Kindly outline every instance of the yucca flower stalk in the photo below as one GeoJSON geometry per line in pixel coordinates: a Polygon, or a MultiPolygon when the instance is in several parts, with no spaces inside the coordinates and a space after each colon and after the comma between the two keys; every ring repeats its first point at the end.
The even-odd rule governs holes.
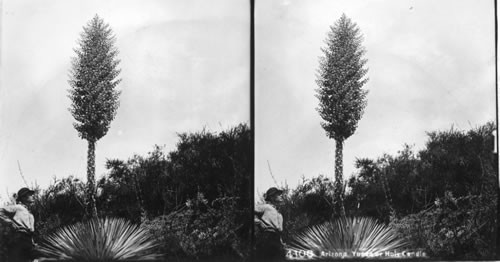
{"type": "Polygon", "coordinates": [[[94,219],[84,222],[64,227],[46,238],[40,245],[39,250],[45,258],[61,261],[141,261],[158,259],[160,255],[154,253],[156,245],[149,236],[148,232],[137,225],[135,225],[123,219],[111,218],[106,218],[102,219],[94,219]]]}
{"type": "Polygon", "coordinates": [[[369,257],[378,254],[383,254],[386,252],[392,252],[401,251],[408,247],[408,243],[403,239],[399,238],[396,232],[390,227],[371,218],[348,218],[344,217],[339,219],[322,224],[309,227],[303,231],[293,236],[288,246],[289,253],[308,251],[307,256],[302,258],[314,259],[321,258],[322,252],[335,253],[338,258],[361,257],[369,257]]]}

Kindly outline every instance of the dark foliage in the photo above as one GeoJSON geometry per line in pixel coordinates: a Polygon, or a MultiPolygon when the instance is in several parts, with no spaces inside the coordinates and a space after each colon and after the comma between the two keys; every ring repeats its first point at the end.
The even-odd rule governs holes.
{"type": "Polygon", "coordinates": [[[247,222],[250,215],[251,199],[250,194],[251,164],[249,155],[251,143],[250,129],[244,124],[219,133],[212,133],[205,130],[190,134],[180,134],[176,149],[167,154],[163,153],[163,148],[157,146],[145,157],[136,155],[126,161],[118,160],[108,160],[109,175],[100,179],[99,186],[102,190],[98,200],[98,204],[101,215],[112,215],[126,218],[138,222],[142,221],[160,241],[160,251],[171,258],[188,257],[192,258],[229,256],[235,258],[248,256],[250,226],[247,222]]]}
{"type": "Polygon", "coordinates": [[[496,254],[495,240],[496,212],[496,201],[493,201],[484,195],[469,195],[461,197],[455,197],[450,191],[446,191],[444,196],[436,199],[434,205],[430,208],[415,214],[411,214],[401,218],[394,218],[390,223],[400,232],[400,236],[408,240],[416,248],[425,248],[432,256],[447,259],[494,259],[496,254]]]}
{"type": "MultiPolygon", "coordinates": [[[[495,127],[493,123],[488,123],[483,126],[467,131],[452,130],[430,132],[425,147],[417,153],[408,144],[394,156],[386,154],[376,159],[361,158],[356,160],[357,174],[348,181],[348,188],[345,200],[347,215],[359,217],[371,217],[390,224],[414,249],[423,249],[433,257],[448,259],[466,258],[471,259],[485,259],[494,258],[496,245],[498,184],[497,165],[493,151],[493,134],[495,127]]],[[[332,192],[325,189],[331,188],[332,181],[320,176],[311,180],[305,180],[294,190],[287,189],[284,205],[279,208],[284,216],[287,236],[300,231],[305,227],[319,224],[337,214],[327,207],[333,202],[332,192]]]]}
{"type": "MultiPolygon", "coordinates": [[[[242,124],[219,133],[212,133],[205,130],[189,134],[180,134],[176,148],[167,154],[162,147],[155,146],[153,151],[144,156],[135,155],[127,160],[112,159],[107,161],[108,174],[98,180],[97,203],[100,217],[118,217],[142,224],[158,241],[158,252],[165,254],[166,258],[181,261],[200,258],[209,259],[243,260],[249,256],[251,224],[250,220],[252,203],[250,183],[251,175],[250,151],[252,143],[249,126],[242,124]]],[[[47,190],[39,191],[33,211],[39,236],[44,237],[61,227],[85,220],[85,184],[72,176],[55,182],[47,190]]]]}
{"type": "Polygon", "coordinates": [[[44,236],[52,233],[59,227],[73,224],[82,220],[85,215],[85,184],[77,178],[71,176],[61,179],[54,179],[53,183],[45,190],[38,190],[35,198],[35,202],[32,208],[32,212],[35,219],[36,239],[39,240],[44,236]]]}
{"type": "Polygon", "coordinates": [[[410,146],[406,145],[396,156],[385,155],[376,160],[366,159],[358,159],[355,164],[359,170],[357,176],[350,179],[348,184],[351,189],[350,193],[347,197],[350,209],[361,215],[372,215],[387,221],[393,211],[400,216],[417,213],[432,206],[437,198],[444,197],[446,191],[452,192],[457,197],[485,194],[493,199],[496,194],[496,164],[493,152],[493,131],[495,127],[491,122],[481,127],[467,132],[453,130],[429,133],[429,138],[424,149],[416,155],[410,146]]]}
{"type": "Polygon", "coordinates": [[[141,219],[141,214],[145,217],[150,218],[167,214],[180,208],[190,199],[195,199],[200,191],[209,202],[226,197],[237,197],[237,203],[242,206],[250,207],[250,170],[251,166],[249,152],[251,144],[250,129],[243,124],[217,134],[204,131],[191,134],[180,134],[176,149],[165,155],[161,147],[157,146],[145,157],[136,155],[126,161],[120,160],[107,160],[109,175],[100,179],[98,184],[102,191],[98,199],[98,204],[103,215],[111,213],[137,221],[141,219]]]}
{"type": "Polygon", "coordinates": [[[497,240],[496,236],[497,224],[498,177],[495,156],[493,152],[493,132],[496,128],[492,122],[467,132],[452,130],[445,132],[435,132],[429,133],[429,139],[425,149],[419,153],[420,162],[418,166],[418,172],[421,178],[415,181],[415,187],[420,188],[425,194],[415,192],[415,204],[418,213],[413,213],[407,216],[400,216],[392,220],[394,224],[398,226],[402,235],[407,237],[416,245],[421,245],[435,256],[450,259],[463,258],[474,259],[490,259],[495,258],[497,240]]]}
{"type": "Polygon", "coordinates": [[[334,196],[333,187],[334,183],[327,177],[321,175],[310,179],[303,178],[302,182],[298,186],[298,187],[292,190],[287,187],[284,191],[282,204],[278,208],[279,212],[283,215],[284,229],[284,239],[287,240],[293,234],[310,225],[319,224],[328,221],[335,215],[334,210],[334,196]]]}
{"type": "Polygon", "coordinates": [[[250,215],[247,209],[243,208],[237,204],[238,198],[220,198],[210,202],[200,193],[196,198],[188,200],[185,207],[178,210],[167,215],[158,217],[152,220],[147,220],[144,225],[149,228],[154,237],[160,241],[161,245],[159,251],[165,254],[169,260],[173,260],[181,258],[201,259],[214,258],[224,259],[232,258],[233,261],[243,260],[249,257],[250,247],[250,229],[247,221],[250,215]]]}

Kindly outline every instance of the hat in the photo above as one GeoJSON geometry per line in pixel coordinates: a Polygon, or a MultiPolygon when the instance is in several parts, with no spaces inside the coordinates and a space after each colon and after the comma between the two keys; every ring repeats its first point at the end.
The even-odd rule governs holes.
{"type": "Polygon", "coordinates": [[[23,187],[25,188],[22,188],[18,191],[17,195],[17,199],[20,199],[24,197],[25,196],[31,195],[35,194],[35,191],[28,189],[30,188],[23,187]]]}
{"type": "Polygon", "coordinates": [[[283,190],[280,190],[275,187],[272,187],[268,189],[265,195],[265,199],[266,201],[270,200],[271,197],[281,195],[283,192],[283,190]]]}

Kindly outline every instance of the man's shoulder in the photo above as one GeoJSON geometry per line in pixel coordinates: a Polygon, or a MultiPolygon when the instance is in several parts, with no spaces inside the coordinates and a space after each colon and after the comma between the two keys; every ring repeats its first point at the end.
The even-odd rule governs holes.
{"type": "Polygon", "coordinates": [[[255,210],[259,212],[262,212],[275,210],[275,207],[270,204],[266,203],[264,203],[256,205],[255,210]]]}
{"type": "Polygon", "coordinates": [[[26,208],[23,206],[19,204],[15,204],[11,205],[7,205],[0,208],[3,209],[9,212],[16,212],[21,210],[25,210],[26,208]]]}

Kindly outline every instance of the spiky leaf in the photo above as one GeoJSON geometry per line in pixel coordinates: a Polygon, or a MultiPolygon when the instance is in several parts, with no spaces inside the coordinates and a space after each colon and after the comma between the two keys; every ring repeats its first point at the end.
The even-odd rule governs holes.
{"type": "Polygon", "coordinates": [[[290,250],[296,251],[305,250],[311,250],[316,256],[310,258],[318,258],[321,252],[333,252],[341,254],[346,254],[346,257],[362,257],[366,255],[379,253],[400,251],[409,246],[404,239],[400,239],[397,234],[393,229],[371,218],[361,217],[363,218],[344,217],[339,219],[310,227],[299,233],[293,236],[289,246],[290,250]]]}
{"type": "Polygon", "coordinates": [[[159,255],[154,253],[156,245],[152,240],[146,230],[123,219],[109,218],[103,219],[94,219],[62,228],[55,233],[47,237],[41,244],[39,249],[47,258],[65,261],[131,261],[154,260],[159,258],[159,255]]]}

